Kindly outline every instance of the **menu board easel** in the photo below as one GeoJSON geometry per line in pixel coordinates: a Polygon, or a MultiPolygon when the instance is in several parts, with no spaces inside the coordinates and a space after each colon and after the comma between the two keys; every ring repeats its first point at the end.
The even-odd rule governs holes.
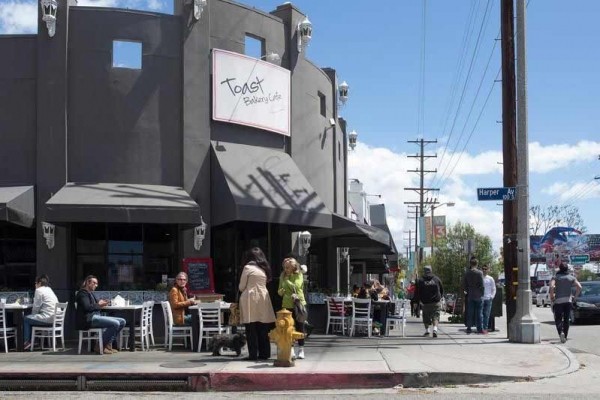
{"type": "Polygon", "coordinates": [[[183,267],[183,271],[188,274],[188,294],[210,294],[214,293],[214,279],[212,259],[210,258],[187,258],[182,260],[183,267]]]}

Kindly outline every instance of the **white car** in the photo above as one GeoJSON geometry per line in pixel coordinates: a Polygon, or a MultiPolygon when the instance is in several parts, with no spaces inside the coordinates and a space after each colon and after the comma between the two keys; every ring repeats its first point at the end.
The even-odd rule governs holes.
{"type": "Polygon", "coordinates": [[[550,306],[551,304],[549,293],[549,286],[544,286],[540,288],[538,293],[536,297],[536,306],[539,307],[543,307],[550,306]]]}

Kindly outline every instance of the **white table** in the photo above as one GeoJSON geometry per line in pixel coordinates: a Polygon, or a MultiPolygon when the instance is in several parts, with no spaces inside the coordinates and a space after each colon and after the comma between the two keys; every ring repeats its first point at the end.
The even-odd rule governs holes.
{"type": "Polygon", "coordinates": [[[120,306],[112,305],[103,307],[101,311],[114,311],[121,312],[124,314],[126,322],[126,326],[129,327],[130,333],[128,341],[129,351],[135,351],[135,335],[134,335],[136,323],[137,311],[141,311],[144,305],[133,305],[128,305],[120,306]]]}
{"type": "Polygon", "coordinates": [[[32,304],[25,304],[25,305],[17,303],[9,303],[5,305],[5,310],[10,311],[13,315],[13,322],[15,326],[16,334],[16,347],[17,351],[23,351],[24,344],[23,333],[23,326],[25,311],[32,308],[32,304]]]}

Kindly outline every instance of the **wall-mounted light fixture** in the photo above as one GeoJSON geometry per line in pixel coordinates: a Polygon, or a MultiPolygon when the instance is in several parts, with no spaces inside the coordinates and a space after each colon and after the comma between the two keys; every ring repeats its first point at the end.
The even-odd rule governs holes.
{"type": "Polygon", "coordinates": [[[40,4],[42,11],[42,19],[46,24],[48,32],[49,37],[53,37],[55,35],[56,23],[56,18],[58,6],[58,0],[40,0],[40,4]]]}
{"type": "Polygon", "coordinates": [[[310,41],[312,37],[312,24],[306,16],[303,21],[299,22],[297,26],[297,48],[299,53],[301,53],[303,49],[307,46],[310,41]]]}
{"type": "Polygon", "coordinates": [[[341,247],[340,250],[340,262],[341,262],[345,261],[348,256],[349,252],[349,248],[347,247],[341,247]]]}
{"type": "Polygon", "coordinates": [[[266,55],[260,58],[265,58],[266,60],[267,61],[273,64],[279,65],[279,63],[281,59],[280,55],[276,52],[271,51],[266,55]]]}
{"type": "Polygon", "coordinates": [[[348,98],[349,90],[349,85],[345,82],[347,81],[343,81],[338,87],[339,101],[343,106],[346,102],[348,98]]]}
{"type": "Polygon", "coordinates": [[[357,141],[357,137],[358,135],[356,131],[353,130],[348,134],[349,146],[352,151],[356,147],[357,141]]]}
{"type": "Polygon", "coordinates": [[[198,20],[200,19],[204,10],[204,9],[207,5],[207,0],[193,0],[193,4],[194,10],[193,9],[194,17],[197,21],[198,20]]]}
{"type": "Polygon", "coordinates": [[[206,235],[206,231],[207,225],[203,220],[202,215],[201,217],[201,224],[195,227],[194,228],[194,247],[196,251],[198,251],[202,248],[203,241],[206,235]]]}
{"type": "Polygon", "coordinates": [[[300,232],[298,239],[299,239],[299,245],[298,249],[299,253],[300,256],[304,256],[307,254],[311,244],[311,233],[307,231],[302,231],[304,232],[300,232]]]}
{"type": "Polygon", "coordinates": [[[48,248],[49,249],[53,249],[55,245],[55,225],[50,223],[44,222],[42,222],[43,234],[44,239],[46,240],[46,244],[48,248]]]}

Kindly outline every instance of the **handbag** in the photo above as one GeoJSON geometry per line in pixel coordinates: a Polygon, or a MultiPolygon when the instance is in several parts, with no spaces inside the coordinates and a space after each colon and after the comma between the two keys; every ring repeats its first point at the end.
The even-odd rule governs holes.
{"type": "MultiPolygon", "coordinates": [[[[296,322],[301,323],[302,323],[306,322],[308,315],[306,307],[297,296],[294,300],[294,310],[295,318],[296,322]]],[[[296,295],[296,290],[294,287],[294,292],[296,295]]]]}
{"type": "Polygon", "coordinates": [[[230,310],[228,322],[229,326],[239,326],[241,322],[241,315],[239,305],[238,303],[231,303],[230,306],[230,310]]]}

